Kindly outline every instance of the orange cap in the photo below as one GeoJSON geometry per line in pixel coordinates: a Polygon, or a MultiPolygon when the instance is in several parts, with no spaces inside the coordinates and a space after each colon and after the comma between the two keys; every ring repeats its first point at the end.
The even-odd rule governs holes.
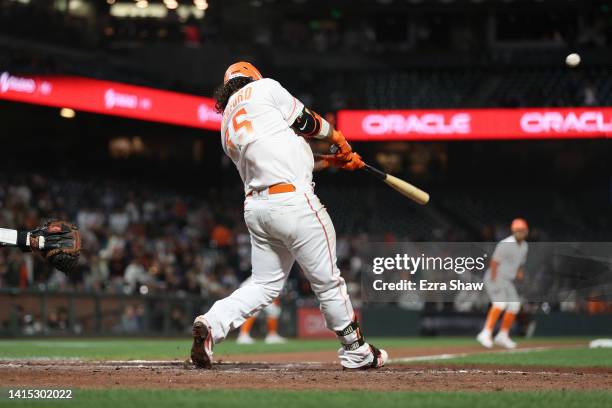
{"type": "Polygon", "coordinates": [[[229,66],[226,71],[224,77],[224,85],[230,80],[237,77],[250,77],[256,80],[262,79],[262,75],[253,65],[248,62],[240,61],[229,66]]]}
{"type": "Polygon", "coordinates": [[[519,218],[517,218],[512,221],[511,225],[511,229],[512,231],[521,230],[526,230],[528,229],[528,225],[525,219],[519,218]]]}

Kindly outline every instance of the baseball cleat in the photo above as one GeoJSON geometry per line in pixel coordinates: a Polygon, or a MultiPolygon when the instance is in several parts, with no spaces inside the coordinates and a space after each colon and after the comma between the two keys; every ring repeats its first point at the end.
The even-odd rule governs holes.
{"type": "Polygon", "coordinates": [[[380,368],[384,366],[388,360],[388,353],[383,349],[379,349],[374,346],[370,344],[370,349],[374,357],[372,361],[362,366],[358,367],[349,367],[343,366],[343,370],[359,370],[376,369],[380,368]]]}
{"type": "Polygon", "coordinates": [[[265,341],[266,344],[283,344],[287,342],[287,340],[276,333],[271,333],[266,336],[265,341]]]}
{"type": "Polygon", "coordinates": [[[246,334],[240,333],[237,338],[235,342],[239,345],[251,345],[255,343],[255,339],[254,339],[248,334],[246,334]]]}
{"type": "Polygon", "coordinates": [[[485,330],[484,330],[480,332],[476,338],[479,343],[484,347],[489,349],[493,347],[493,341],[491,335],[491,333],[485,330]]]}
{"type": "Polygon", "coordinates": [[[192,362],[196,368],[203,368],[207,369],[212,368],[212,337],[209,329],[202,321],[195,321],[192,329],[193,339],[193,344],[191,350],[191,358],[192,362]]]}
{"type": "Polygon", "coordinates": [[[512,349],[516,348],[517,344],[513,341],[510,338],[507,333],[503,332],[499,332],[495,337],[493,341],[495,344],[503,347],[508,349],[512,349]]]}
{"type": "Polygon", "coordinates": [[[384,366],[388,360],[388,353],[383,349],[379,349],[372,345],[370,345],[372,352],[374,355],[374,359],[370,367],[367,368],[380,368],[384,366]]]}

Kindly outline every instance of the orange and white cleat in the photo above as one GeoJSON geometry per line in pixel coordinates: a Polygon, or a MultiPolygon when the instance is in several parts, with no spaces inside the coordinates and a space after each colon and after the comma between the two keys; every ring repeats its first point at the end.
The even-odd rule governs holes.
{"type": "Polygon", "coordinates": [[[507,349],[515,349],[517,345],[509,336],[506,332],[499,332],[492,341],[497,345],[498,345],[507,349]]]}
{"type": "Polygon", "coordinates": [[[255,339],[250,336],[250,334],[246,333],[240,333],[237,338],[236,340],[236,344],[241,345],[250,345],[255,344],[255,339]]]}
{"type": "Polygon", "coordinates": [[[374,346],[370,344],[369,347],[373,357],[372,361],[366,363],[362,365],[354,365],[348,366],[343,363],[343,370],[359,370],[376,369],[381,368],[387,363],[388,359],[388,353],[383,349],[379,349],[374,346]]]}
{"type": "Polygon", "coordinates": [[[488,349],[489,349],[493,347],[493,343],[492,336],[489,330],[484,329],[477,335],[476,339],[482,346],[488,349]]]}
{"type": "Polygon", "coordinates": [[[283,344],[287,343],[287,339],[283,337],[282,337],[276,333],[268,333],[264,340],[265,344],[283,344]]]}
{"type": "Polygon", "coordinates": [[[193,342],[191,350],[191,360],[196,368],[201,368],[208,369],[212,368],[212,337],[209,329],[205,323],[201,321],[195,321],[192,328],[193,342]]]}
{"type": "Polygon", "coordinates": [[[388,360],[388,353],[383,349],[379,349],[372,345],[370,345],[370,347],[374,356],[374,359],[369,367],[365,367],[368,368],[380,368],[384,366],[387,362],[388,360]]]}

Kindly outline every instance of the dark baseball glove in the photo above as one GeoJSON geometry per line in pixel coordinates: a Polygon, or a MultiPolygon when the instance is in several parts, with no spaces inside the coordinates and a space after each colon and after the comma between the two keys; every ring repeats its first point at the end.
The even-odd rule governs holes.
{"type": "Polygon", "coordinates": [[[30,246],[34,249],[38,249],[52,266],[61,271],[69,273],[76,267],[80,253],[81,245],[81,239],[79,230],[76,225],[63,221],[48,221],[43,225],[30,232],[30,246]]]}

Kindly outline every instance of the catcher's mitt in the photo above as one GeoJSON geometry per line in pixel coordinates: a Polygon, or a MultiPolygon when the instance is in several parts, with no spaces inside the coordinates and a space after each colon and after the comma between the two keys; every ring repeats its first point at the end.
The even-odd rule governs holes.
{"type": "Polygon", "coordinates": [[[80,253],[81,245],[81,239],[79,230],[76,225],[63,221],[50,221],[30,232],[30,244],[32,248],[40,250],[47,261],[54,267],[59,270],[67,273],[72,271],[76,267],[80,253]]]}

